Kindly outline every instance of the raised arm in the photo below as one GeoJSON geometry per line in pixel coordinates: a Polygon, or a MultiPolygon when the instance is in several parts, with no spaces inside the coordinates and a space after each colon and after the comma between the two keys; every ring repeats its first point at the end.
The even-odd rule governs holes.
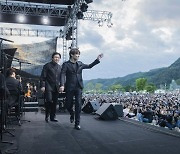
{"type": "Polygon", "coordinates": [[[100,60],[103,56],[102,52],[100,55],[98,55],[97,59],[90,64],[83,64],[83,69],[89,69],[98,64],[99,62],[100,64],[100,60]]]}

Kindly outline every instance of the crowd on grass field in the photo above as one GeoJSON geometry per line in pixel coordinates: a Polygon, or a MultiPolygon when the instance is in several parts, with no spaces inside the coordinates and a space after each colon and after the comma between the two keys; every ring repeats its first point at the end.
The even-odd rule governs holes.
{"type": "Polygon", "coordinates": [[[92,94],[84,95],[83,100],[84,104],[85,103],[89,101],[98,101],[101,105],[104,103],[119,103],[123,106],[123,110],[124,116],[125,117],[137,120],[141,122],[149,123],[157,126],[170,128],[168,129],[173,130],[175,130],[180,131],[180,93],[173,93],[153,94],[147,94],[131,93],[125,94],[117,94],[119,95],[111,94],[92,94]]]}

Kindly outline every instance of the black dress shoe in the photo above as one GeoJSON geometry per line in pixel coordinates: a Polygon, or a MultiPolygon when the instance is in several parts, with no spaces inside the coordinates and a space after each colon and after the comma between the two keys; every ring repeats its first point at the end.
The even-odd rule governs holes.
{"type": "Polygon", "coordinates": [[[74,114],[71,114],[70,118],[70,122],[73,123],[74,121],[74,114]]]}
{"type": "Polygon", "coordinates": [[[75,127],[74,128],[78,130],[82,129],[81,128],[80,125],[75,125],[75,127]]]}
{"type": "Polygon", "coordinates": [[[54,122],[58,122],[58,120],[54,118],[55,119],[50,119],[50,121],[54,122]]]}

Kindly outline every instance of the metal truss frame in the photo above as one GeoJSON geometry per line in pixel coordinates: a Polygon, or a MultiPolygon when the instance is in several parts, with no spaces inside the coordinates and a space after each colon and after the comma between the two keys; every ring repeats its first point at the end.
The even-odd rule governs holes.
{"type": "MultiPolygon", "coordinates": [[[[30,29],[14,28],[10,28],[0,27],[0,35],[22,36],[39,37],[58,37],[63,39],[63,61],[67,61],[67,50],[70,48],[78,48],[78,20],[79,20],[76,15],[80,9],[82,3],[85,3],[85,0],[76,0],[74,4],[65,8],[60,7],[60,5],[42,4],[23,2],[7,2],[9,1],[4,2],[0,2],[0,13],[9,14],[21,14],[33,16],[46,16],[60,18],[64,18],[66,21],[63,30],[57,31],[50,30],[30,29]],[[66,35],[71,28],[72,32],[72,38],[68,40],[66,39],[66,35]],[[70,47],[67,47],[70,41],[70,47]]],[[[103,26],[104,23],[107,23],[107,26],[110,27],[112,26],[111,17],[112,19],[112,13],[110,12],[104,11],[88,10],[90,11],[83,12],[83,19],[81,20],[88,20],[97,21],[99,26],[103,26]]]]}
{"type": "Polygon", "coordinates": [[[61,18],[67,18],[68,8],[63,8],[56,5],[39,5],[30,3],[26,3],[8,2],[0,2],[0,13],[17,14],[29,15],[34,16],[45,16],[61,18]]]}
{"type": "Polygon", "coordinates": [[[77,32],[78,24],[78,20],[76,16],[76,15],[78,12],[80,8],[80,7],[84,0],[76,0],[76,1],[72,7],[73,8],[69,8],[69,13],[68,17],[66,21],[66,23],[63,30],[63,40],[64,40],[66,41],[63,41],[63,61],[66,61],[67,59],[67,52],[68,48],[66,47],[65,49],[64,45],[65,47],[68,43],[67,44],[68,40],[66,40],[66,36],[66,35],[70,29],[71,27],[72,31],[72,36],[71,40],[72,38],[71,43],[72,41],[70,48],[77,48],[78,45],[77,40],[77,32]]]}
{"type": "Polygon", "coordinates": [[[88,11],[83,13],[84,15],[83,20],[88,20],[97,21],[100,27],[101,25],[102,27],[103,23],[107,23],[107,26],[110,27],[113,25],[111,21],[112,15],[112,13],[110,12],[104,11],[90,10],[88,11]]]}
{"type": "MultiPolygon", "coordinates": [[[[63,40],[66,40],[65,39],[66,35],[71,27],[72,31],[72,36],[71,40],[67,40],[65,41],[70,41],[72,42],[70,48],[78,48],[78,20],[76,15],[80,9],[81,4],[85,2],[85,0],[76,0],[76,1],[72,7],[69,11],[69,14],[64,27],[63,34],[63,40]]],[[[103,26],[104,23],[107,23],[107,26],[110,27],[113,25],[111,21],[112,15],[112,13],[111,12],[103,11],[90,10],[90,11],[83,12],[83,20],[88,20],[97,21],[99,26],[103,26]]],[[[67,53],[67,51],[64,51],[64,49],[68,50],[66,49],[68,48],[64,48],[64,47],[68,44],[63,41],[63,52],[64,53],[67,53]]],[[[66,61],[67,57],[65,56],[63,56],[63,61],[66,61]]],[[[64,54],[66,55],[68,54],[64,54]]]]}
{"type": "Polygon", "coordinates": [[[21,36],[28,37],[26,36],[31,37],[51,37],[49,38],[56,37],[61,37],[62,33],[61,31],[50,30],[34,29],[30,29],[14,28],[10,28],[0,27],[0,35],[11,36],[21,36]]]}

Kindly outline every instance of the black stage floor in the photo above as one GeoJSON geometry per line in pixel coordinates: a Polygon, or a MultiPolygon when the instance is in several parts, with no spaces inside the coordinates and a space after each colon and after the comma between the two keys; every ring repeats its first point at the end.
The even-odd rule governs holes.
{"type": "Polygon", "coordinates": [[[81,118],[81,130],[75,130],[73,125],[69,121],[69,115],[66,113],[59,113],[57,117],[59,121],[58,123],[52,122],[46,123],[44,120],[44,113],[38,112],[37,113],[31,112],[26,112],[23,118],[31,122],[23,122],[22,126],[12,126],[16,128],[14,132],[15,136],[14,138],[7,134],[3,134],[3,140],[9,140],[15,143],[11,145],[0,143],[0,147],[3,153],[32,154],[99,154],[165,154],[180,154],[180,132],[173,133],[167,129],[163,128],[159,128],[154,126],[150,126],[147,124],[141,124],[135,121],[123,119],[112,121],[103,121],[96,118],[98,117],[94,115],[86,114],[82,113],[81,118]]]}

